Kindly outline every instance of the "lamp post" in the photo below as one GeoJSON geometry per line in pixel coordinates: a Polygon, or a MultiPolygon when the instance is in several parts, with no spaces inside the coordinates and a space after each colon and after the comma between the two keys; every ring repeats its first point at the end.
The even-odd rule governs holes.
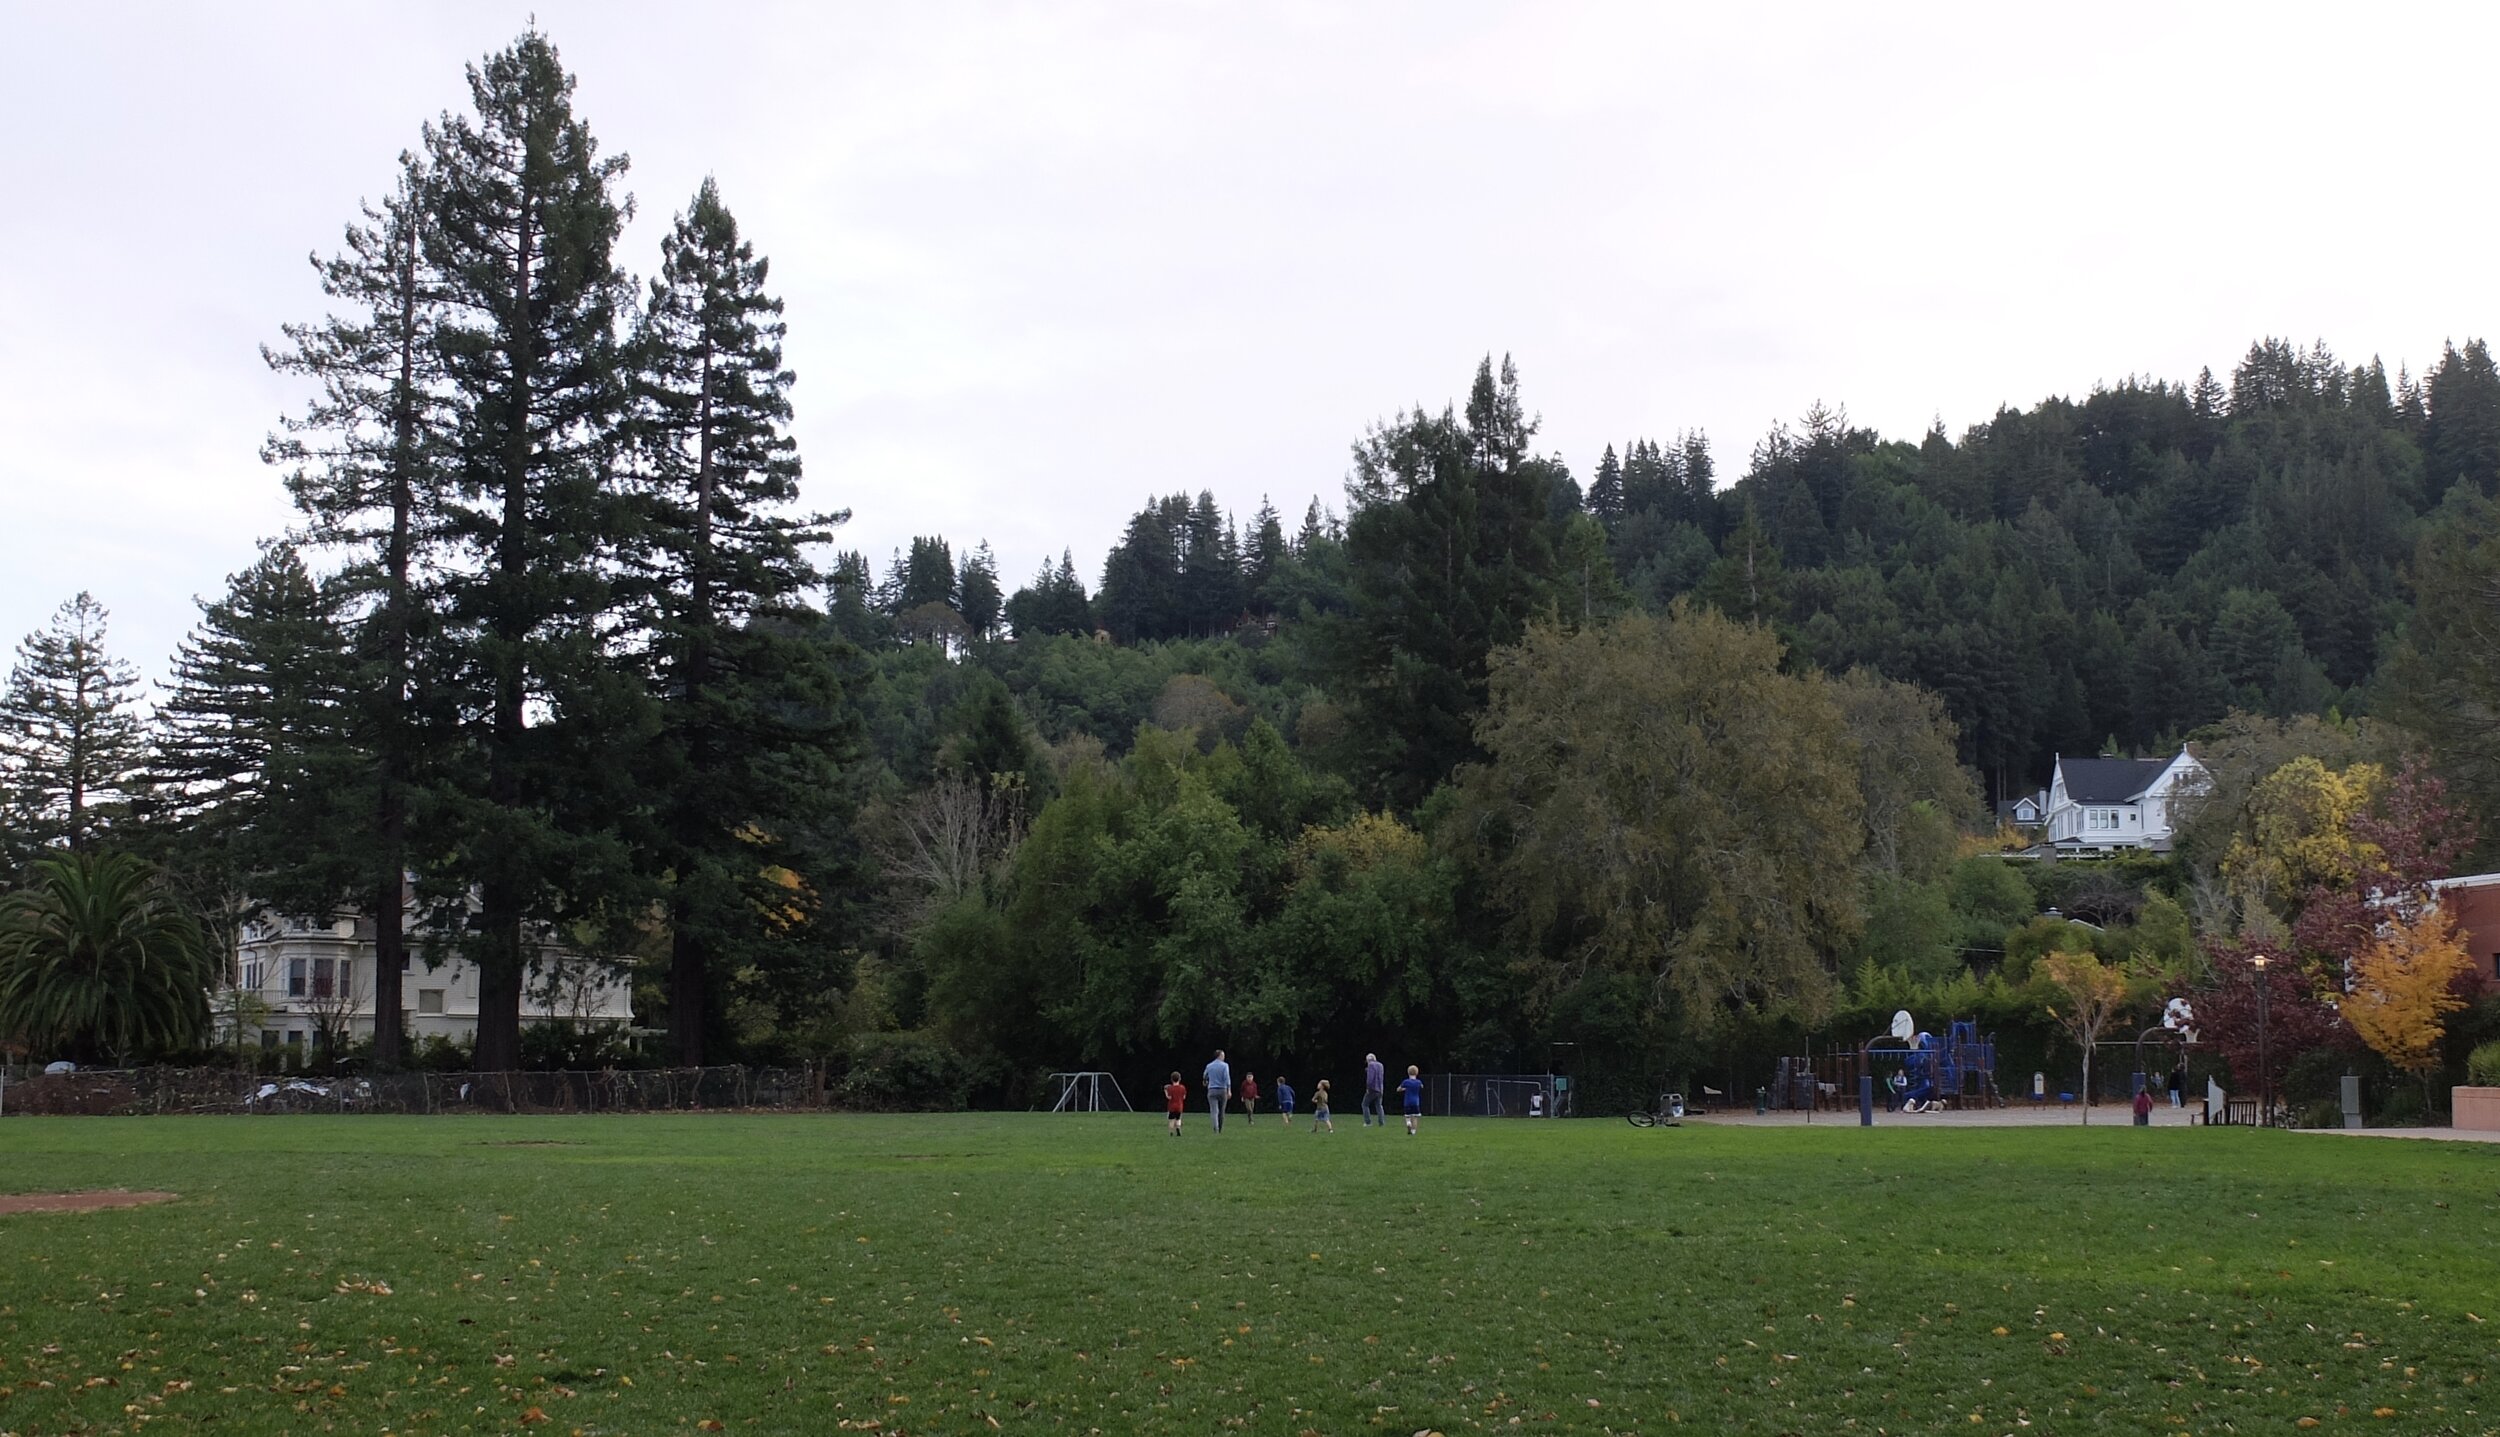
{"type": "Polygon", "coordinates": [[[2270,1125],[2272,1115],[2270,1062],[2268,1028],[2270,997],[2266,981],[2267,956],[2255,953],[2250,960],[2255,973],[2258,1003],[2259,1037],[2260,1103],[2259,1125],[2270,1125]]]}

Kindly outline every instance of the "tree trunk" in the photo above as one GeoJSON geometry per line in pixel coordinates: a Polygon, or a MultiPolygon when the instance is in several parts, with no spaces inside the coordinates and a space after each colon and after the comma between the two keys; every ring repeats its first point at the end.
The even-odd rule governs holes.
{"type": "Polygon", "coordinates": [[[480,921],[484,936],[474,959],[478,968],[478,1010],[473,1067],[480,1072],[509,1072],[519,1067],[519,1012],[522,984],[522,921],[508,884],[492,883],[483,886],[480,921]]]}
{"type": "Polygon", "coordinates": [[[2088,1127],[2093,1097],[2091,1074],[2092,1043],[2087,1039],[2084,1049],[2083,1062],[2082,1123],[2088,1127]]]}
{"type": "MultiPolygon", "coordinates": [[[[697,465],[689,611],[679,703],[694,725],[687,747],[687,793],[678,796],[682,843],[677,882],[684,884],[693,865],[686,857],[702,840],[699,795],[709,763],[709,724],[704,695],[709,686],[714,601],[712,511],[715,484],[712,379],[715,356],[707,337],[702,359],[697,428],[697,465]]],[[[669,1039],[674,1061],[681,1067],[703,1066],[708,1022],[708,951],[701,935],[692,931],[692,905],[681,897],[671,905],[671,956],[669,998],[669,1039]]]]}
{"type": "Polygon", "coordinates": [[[702,1067],[705,1061],[705,1035],[708,1022],[708,959],[699,938],[687,930],[686,905],[682,901],[672,906],[672,923],[669,1010],[670,1045],[673,1061],[680,1067],[702,1067]]]}
{"type": "MultiPolygon", "coordinates": [[[[376,886],[373,896],[375,935],[375,966],[373,1032],[375,1066],[385,1072],[403,1066],[407,1054],[402,1013],[405,991],[405,959],[402,877],[395,875],[376,886]]],[[[398,845],[386,837],[384,847],[395,855],[398,845]]],[[[389,826],[393,816],[385,814],[384,823],[389,826]]]]}
{"type": "Polygon", "coordinates": [[[404,1065],[408,1048],[401,1013],[404,999],[405,801],[400,785],[406,772],[409,625],[409,579],[416,451],[416,385],[418,236],[414,216],[403,216],[399,260],[400,331],[391,482],[391,530],[385,557],[383,664],[386,670],[379,738],[376,827],[383,870],[375,900],[376,964],[374,1042],[375,1065],[387,1071],[404,1065]]]}
{"type": "MultiPolygon", "coordinates": [[[[487,746],[488,796],[506,826],[517,821],[526,801],[520,764],[527,735],[528,646],[534,628],[528,580],[533,389],[535,359],[531,312],[531,275],[536,256],[535,193],[525,191],[515,248],[511,314],[505,319],[511,377],[506,404],[500,523],[491,625],[498,641],[487,746]]],[[[486,935],[479,975],[479,1006],[475,1062],[480,1071],[509,1071],[517,1067],[525,895],[509,880],[490,878],[480,885],[481,923],[486,935]]]]}

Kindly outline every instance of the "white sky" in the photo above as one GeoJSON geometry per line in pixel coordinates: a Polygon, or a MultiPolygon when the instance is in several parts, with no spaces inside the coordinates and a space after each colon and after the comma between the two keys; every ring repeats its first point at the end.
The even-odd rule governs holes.
{"type": "Polygon", "coordinates": [[[310,268],[429,116],[464,103],[463,63],[509,42],[534,10],[580,80],[578,104],[641,203],[621,258],[647,274],[661,229],[711,171],[787,300],[810,503],[857,511],[844,543],[884,556],[917,532],[993,542],[1010,588],[1067,545],[1092,583],[1107,543],[1148,494],[1209,488],[1246,518],[1266,493],[1292,518],[1313,493],[1339,504],[1348,447],[1375,418],[1460,396],[1480,354],[1512,352],[1548,447],[1584,478],[1606,441],[1706,428],[1730,478],[1765,427],[1824,399],[1901,438],[2136,373],[2185,379],[2271,333],[2422,369],[2445,339],[2496,333],[2488,67],[2500,14],[2488,7],[1969,6],[1560,4],[666,5],[620,3],[131,5],[0,0],[0,645],[83,586],[114,610],[116,649],[156,675],[195,611],[291,513],[257,446],[299,392],[263,369],[256,348],[322,305],[310,268]]]}

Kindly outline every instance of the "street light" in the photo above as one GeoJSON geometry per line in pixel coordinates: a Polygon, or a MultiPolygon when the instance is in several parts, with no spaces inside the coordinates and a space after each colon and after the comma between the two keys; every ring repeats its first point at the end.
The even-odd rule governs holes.
{"type": "Polygon", "coordinates": [[[2250,960],[2256,976],[2259,1027],[2260,1109],[2259,1117],[2260,1125],[2270,1125],[2272,1112],[2270,1063],[2268,1035],[2269,997],[2265,976],[2268,959],[2263,953],[2252,955],[2250,960]]]}

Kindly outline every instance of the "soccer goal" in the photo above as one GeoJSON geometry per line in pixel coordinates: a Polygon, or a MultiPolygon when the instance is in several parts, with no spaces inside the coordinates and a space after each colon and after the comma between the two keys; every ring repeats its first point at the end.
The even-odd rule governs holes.
{"type": "Polygon", "coordinates": [[[1051,1112],[1072,1112],[1135,1111],[1111,1072],[1058,1072],[1049,1075],[1057,1091],[1051,1112]]]}
{"type": "Polygon", "coordinates": [[[1543,1117],[1558,1115],[1556,1079],[1548,1075],[1490,1075],[1436,1074],[1426,1079],[1425,1105],[1428,1116],[1543,1117]]]}

